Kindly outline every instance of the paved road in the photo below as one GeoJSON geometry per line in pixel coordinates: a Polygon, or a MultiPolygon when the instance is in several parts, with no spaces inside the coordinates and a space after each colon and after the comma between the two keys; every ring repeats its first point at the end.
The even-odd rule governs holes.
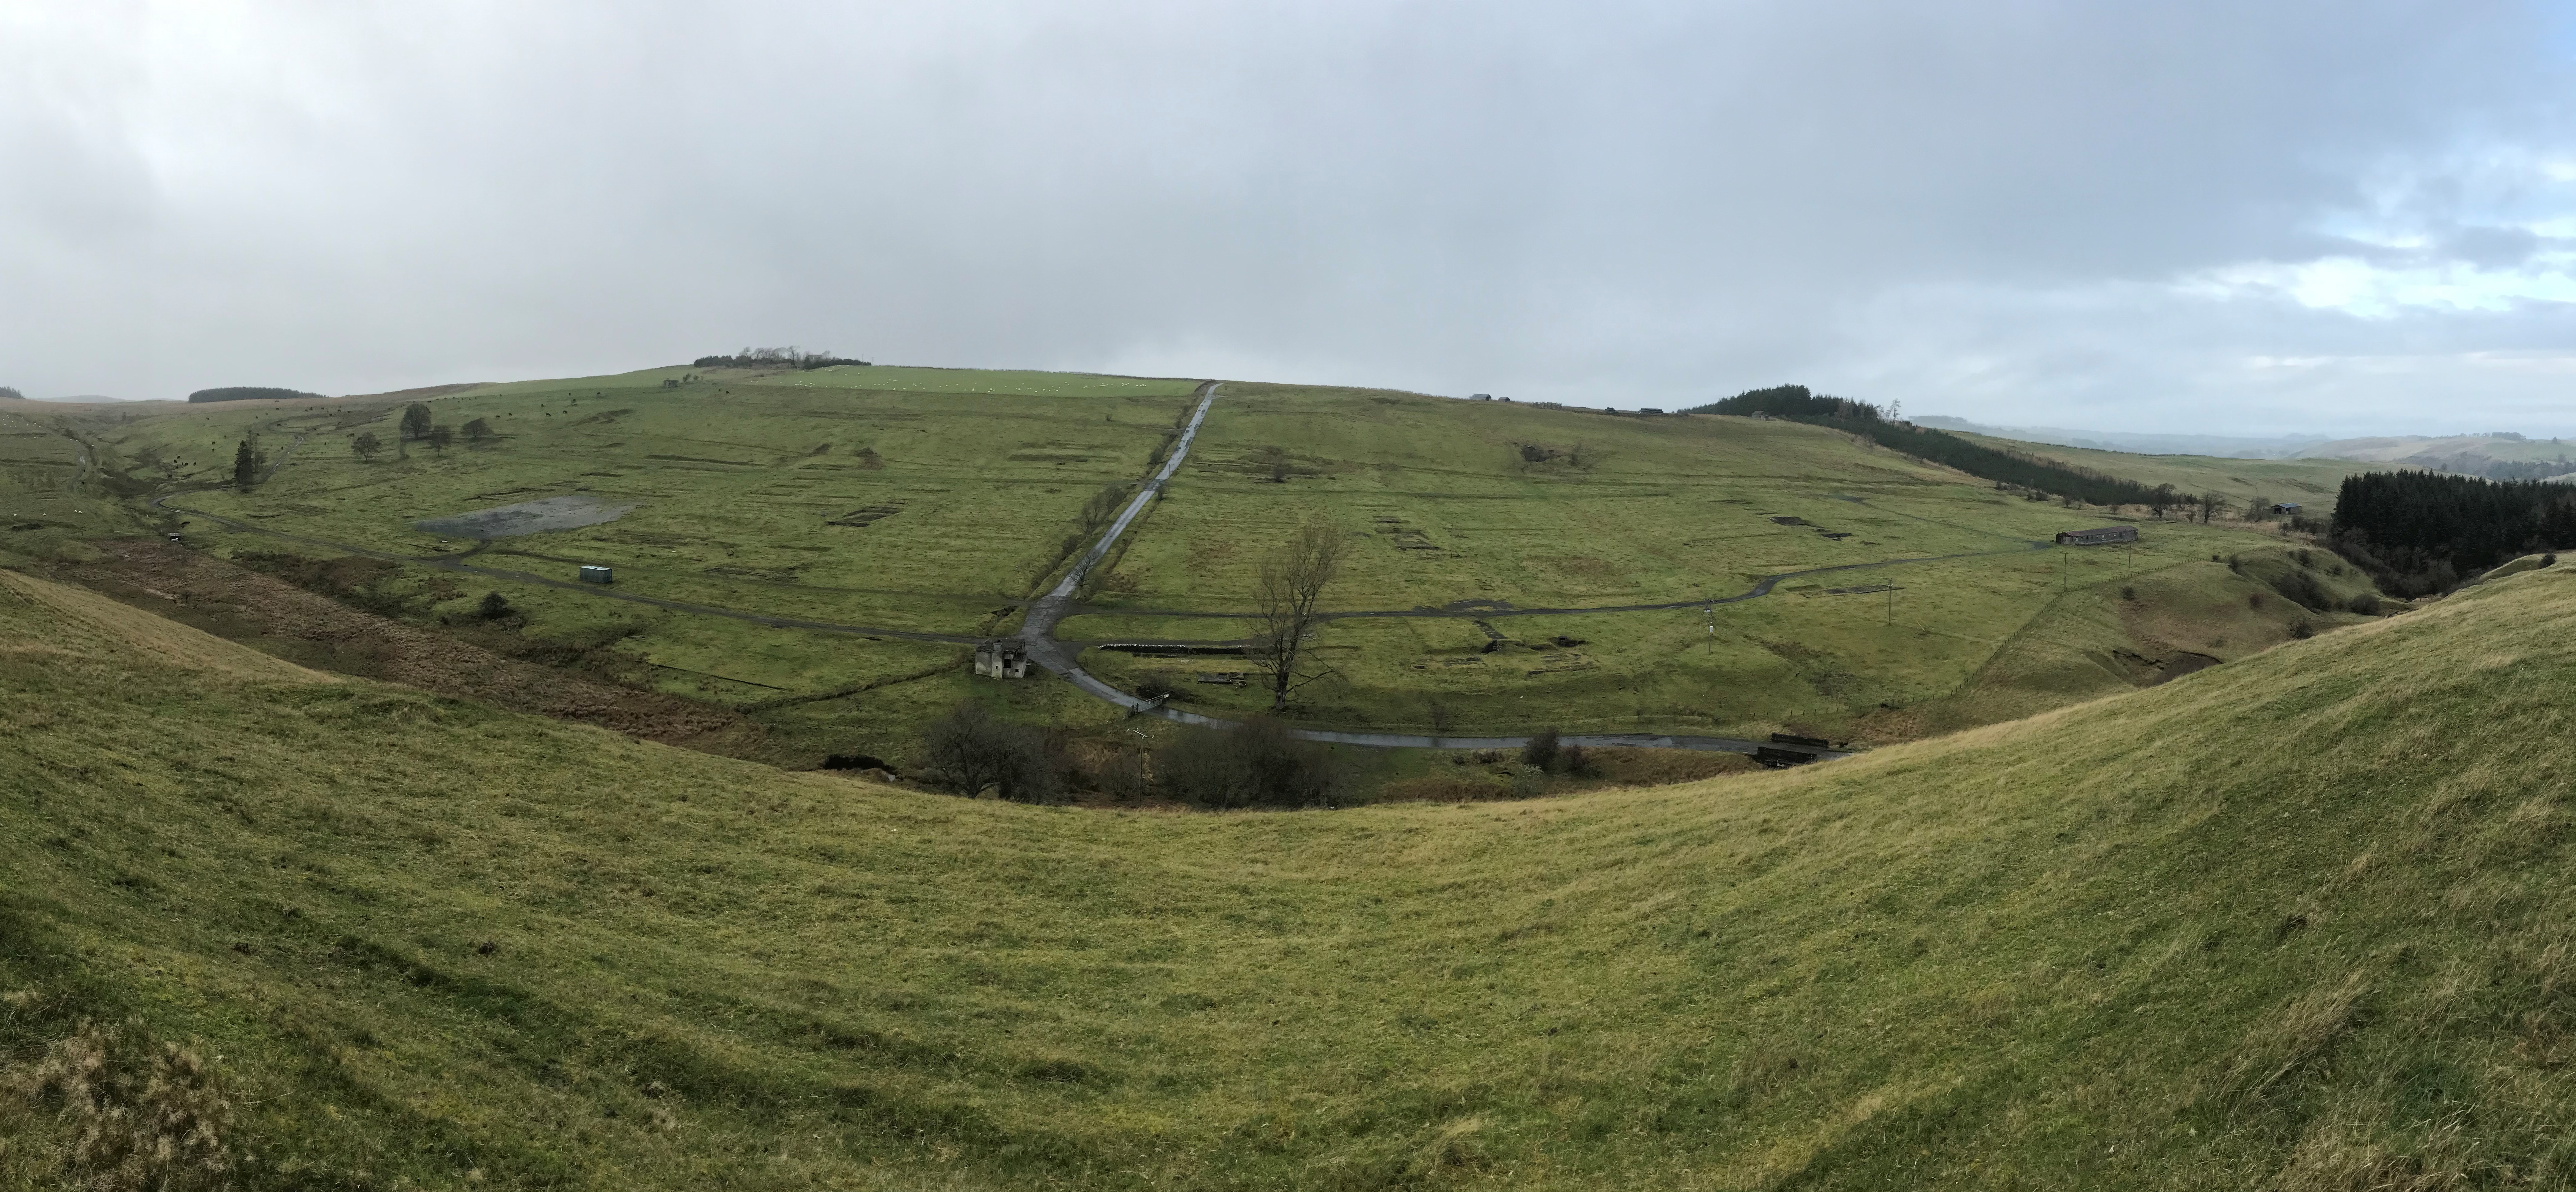
{"type": "MultiPolygon", "coordinates": [[[[1071,596],[1091,567],[1098,562],[1181,465],[1213,400],[1217,384],[1210,381],[1199,390],[1200,401],[1168,459],[1096,544],[1052,591],[1031,605],[1020,639],[1032,660],[1094,697],[1138,713],[1180,723],[1225,728],[1239,723],[1171,708],[1118,689],[1090,674],[1077,663],[1081,646],[1062,642],[1053,635],[1057,624],[1071,609],[1071,596]]],[[[1386,748],[1515,749],[1529,742],[1527,737],[1461,737],[1298,728],[1289,731],[1301,740],[1386,748]]],[[[1752,754],[1768,744],[1741,739],[1643,734],[1561,735],[1560,742],[1585,746],[1643,746],[1752,754]]],[[[1514,614],[1413,611],[1400,613],[1344,613],[1335,617],[1367,616],[1530,615],[1550,610],[1522,610],[1514,614]]],[[[1774,583],[1798,572],[1764,578],[1754,591],[1714,603],[1748,599],[1767,593],[1774,583]]],[[[1596,612],[1698,607],[1711,601],[1688,601],[1675,604],[1587,610],[1596,612]]],[[[1842,751],[1783,747],[1823,758],[1848,756],[1842,751]]]]}
{"type": "MultiPolygon", "coordinates": [[[[1199,401],[1165,461],[1109,526],[1098,542],[1086,551],[1053,589],[1029,605],[1019,638],[1032,659],[1049,671],[1069,678],[1089,679],[1074,660],[1079,646],[1069,650],[1054,638],[1054,629],[1072,606],[1072,595],[1087,575],[1139,515],[1158,496],[1187,455],[1213,401],[1218,382],[1208,380],[1198,390],[1199,401]]],[[[1117,691],[1093,679],[1087,686],[1078,679],[1076,684],[1093,693],[1117,691]]]]}
{"type": "MultiPolygon", "coordinates": [[[[1191,448],[1217,393],[1217,381],[1201,385],[1198,403],[1164,463],[1054,588],[1030,603],[1018,640],[1041,667],[1066,679],[1087,694],[1137,713],[1188,724],[1230,728],[1235,722],[1170,708],[1116,688],[1083,670],[1077,659],[1085,644],[1061,642],[1054,632],[1065,616],[1092,611],[1172,617],[1240,618],[1246,614],[1101,608],[1073,604],[1073,592],[1172,478],[1191,448]]],[[[171,502],[200,487],[152,498],[152,507],[198,516],[235,530],[372,558],[480,575],[678,611],[800,630],[965,645],[988,640],[974,635],[944,634],[815,621],[667,599],[525,572],[464,562],[490,543],[456,555],[412,556],[262,527],[171,502]]],[[[1733,596],[1645,604],[1572,608],[1465,607],[1444,609],[1366,610],[1323,614],[1326,619],[1395,618],[1479,618],[1680,610],[1746,601],[1768,595],[1780,582],[1802,576],[2014,553],[2049,545],[2034,542],[2027,547],[1842,565],[1766,575],[1747,591],[1733,596]]],[[[1291,729],[1300,739],[1370,747],[1512,750],[1528,742],[1528,737],[1476,737],[1364,732],[1323,729],[1291,729]]],[[[1825,759],[1848,754],[1732,738],[1649,734],[1570,734],[1559,737],[1566,744],[1671,748],[1751,754],[1762,748],[1786,748],[1825,759]]],[[[267,473],[272,476],[304,438],[300,436],[277,459],[267,473]]]]}

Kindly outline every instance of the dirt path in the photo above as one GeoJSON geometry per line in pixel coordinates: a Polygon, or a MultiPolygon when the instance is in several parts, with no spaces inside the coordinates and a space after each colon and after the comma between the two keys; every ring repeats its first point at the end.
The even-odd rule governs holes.
{"type": "MultiPolygon", "coordinates": [[[[1604,606],[1519,608],[1502,601],[1462,601],[1450,607],[1329,612],[1317,613],[1317,620],[1400,618],[1438,619],[1459,618],[1483,620],[1506,617],[1553,616],[1679,610],[1737,603],[1768,595],[1783,581],[1809,576],[1960,559],[2026,553],[2050,548],[2048,543],[2033,542],[2021,547],[1827,566],[1762,576],[1751,589],[1736,595],[1667,602],[1604,606]]],[[[1084,605],[1066,610],[1065,616],[1092,614],[1168,618],[1246,619],[1254,614],[1245,613],[1150,609],[1084,605]]]]}

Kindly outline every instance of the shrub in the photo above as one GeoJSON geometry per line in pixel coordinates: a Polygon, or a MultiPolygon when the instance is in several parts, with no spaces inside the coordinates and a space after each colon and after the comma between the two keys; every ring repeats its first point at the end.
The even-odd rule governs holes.
{"type": "Polygon", "coordinates": [[[2382,605],[2380,597],[2375,593],[2366,592],[2353,598],[2347,606],[2351,612],[2369,616],[2381,615],[2382,605]]]}
{"type": "Polygon", "coordinates": [[[1149,700],[1168,700],[1176,697],[1179,692],[1170,675],[1154,674],[1145,677],[1136,685],[1135,694],[1140,698],[1149,700]]]}
{"type": "Polygon", "coordinates": [[[2288,634],[2294,639],[2306,639],[2312,637],[2315,631],[2312,623],[2303,619],[2294,623],[2288,634]]]}
{"type": "Polygon", "coordinates": [[[2273,586],[2282,596],[2311,611],[2329,611],[2334,605],[2334,601],[2312,574],[2306,571],[2291,571],[2274,580],[2273,586]]]}
{"type": "Polygon", "coordinates": [[[1560,751],[1558,730],[1550,727],[1533,736],[1520,749],[1520,758],[1523,763],[1545,770],[1554,769],[1560,751]]]}
{"type": "Polygon", "coordinates": [[[2136,602],[2138,598],[2135,586],[2124,586],[2120,590],[2121,600],[2129,602],[2136,602]]]}
{"type": "Polygon", "coordinates": [[[2552,552],[2543,554],[2540,566],[2545,567],[2554,566],[2557,560],[2556,553],[2552,552]]]}
{"type": "Polygon", "coordinates": [[[2247,602],[2250,609],[2259,610],[2264,607],[2265,598],[2262,592],[2248,593],[2247,602]]]}
{"type": "Polygon", "coordinates": [[[1135,750],[1118,749],[1101,761],[1095,776],[1100,789],[1118,802],[1127,803],[1142,799],[1151,789],[1150,771],[1145,755],[1135,750]]]}
{"type": "Polygon", "coordinates": [[[1597,776],[1600,770],[1584,747],[1578,744],[1567,744],[1560,749],[1558,759],[1562,772],[1572,777],[1585,778],[1597,776]]]}
{"type": "Polygon", "coordinates": [[[996,720],[979,704],[969,701],[958,704],[947,716],[929,726],[924,735],[924,776],[935,786],[972,797],[994,787],[1001,798],[1021,802],[1043,802],[1059,789],[1040,734],[1025,727],[996,720]]]}
{"type": "Polygon", "coordinates": [[[1231,729],[1188,727],[1153,757],[1155,782],[1171,797],[1203,808],[1222,809],[1253,807],[1285,808],[1327,805],[1339,795],[1345,780],[1337,760],[1325,747],[1296,739],[1286,725],[1267,717],[1257,717],[1231,729]]]}
{"type": "Polygon", "coordinates": [[[477,609],[480,616],[486,620],[495,620],[508,616],[514,611],[505,597],[496,591],[488,593],[478,604],[477,609]]]}

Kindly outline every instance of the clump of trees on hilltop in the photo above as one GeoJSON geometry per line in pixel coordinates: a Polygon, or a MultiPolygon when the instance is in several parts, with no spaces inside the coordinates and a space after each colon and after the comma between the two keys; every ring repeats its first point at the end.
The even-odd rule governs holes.
{"type": "Polygon", "coordinates": [[[191,403],[200,403],[244,400],[309,398],[325,396],[279,387],[236,386],[211,388],[192,392],[186,400],[191,403]]]}
{"type": "Polygon", "coordinates": [[[0,400],[25,400],[24,394],[16,388],[7,386],[0,386],[0,400]]]}
{"type": "Polygon", "coordinates": [[[2355,473],[2342,482],[2327,542],[2340,555],[2369,573],[2383,591],[2408,598],[2447,590],[2466,578],[2517,556],[2576,542],[2576,489],[2533,481],[2499,481],[2425,471],[2355,473]]]}
{"type": "Polygon", "coordinates": [[[2176,503],[2171,492],[2048,459],[1980,444],[1950,433],[1890,420],[1872,403],[1812,393],[1806,386],[1793,384],[1747,391],[1688,412],[1742,416],[1761,415],[1845,431],[1899,452],[2003,484],[2097,505],[2145,505],[2159,510],[2176,503]]]}
{"type": "Polygon", "coordinates": [[[693,362],[693,367],[709,368],[812,369],[843,365],[867,366],[869,361],[834,356],[829,351],[806,352],[792,345],[785,347],[761,348],[744,347],[738,354],[702,356],[693,362]]]}

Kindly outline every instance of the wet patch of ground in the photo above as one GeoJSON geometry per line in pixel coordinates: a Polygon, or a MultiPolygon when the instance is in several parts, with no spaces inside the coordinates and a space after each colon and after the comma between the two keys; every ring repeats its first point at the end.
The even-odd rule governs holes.
{"type": "MultiPolygon", "coordinates": [[[[98,541],[101,559],[67,568],[62,576],[133,605],[307,666],[404,684],[447,696],[596,725],[636,737],[732,756],[758,756],[763,729],[734,712],[658,692],[640,691],[572,670],[508,657],[461,639],[346,605],[268,574],[164,543],[142,540],[98,541]]],[[[312,562],[317,584],[350,583],[388,565],[361,558],[312,562]]]]}
{"type": "Polygon", "coordinates": [[[637,506],[631,503],[612,503],[581,494],[548,498],[413,522],[414,529],[443,536],[486,540],[571,529],[614,521],[637,506]]]}

